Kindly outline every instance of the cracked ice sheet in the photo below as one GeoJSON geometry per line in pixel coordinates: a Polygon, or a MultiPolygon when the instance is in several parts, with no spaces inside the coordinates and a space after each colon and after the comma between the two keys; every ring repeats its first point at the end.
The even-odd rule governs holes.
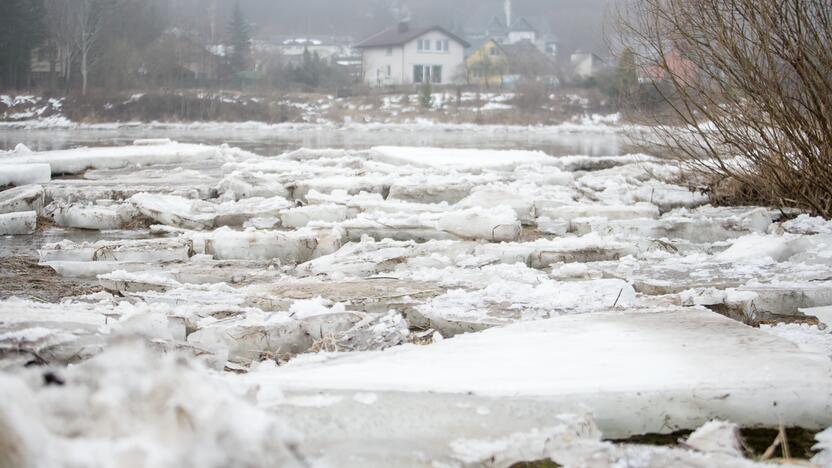
{"type": "Polygon", "coordinates": [[[192,144],[167,143],[158,145],[139,145],[118,147],[84,148],[43,152],[9,156],[3,159],[3,164],[50,164],[52,175],[61,174],[74,174],[81,173],[89,169],[113,169],[126,167],[132,165],[171,164],[200,160],[226,157],[226,148],[192,144]]]}
{"type": "Polygon", "coordinates": [[[715,417],[731,420],[743,426],[776,426],[781,423],[820,430],[832,423],[832,397],[827,390],[832,383],[832,363],[828,356],[799,348],[793,343],[704,310],[694,308],[635,312],[600,312],[517,324],[459,336],[426,347],[404,346],[380,352],[304,356],[278,368],[264,369],[233,378],[247,385],[260,385],[262,405],[274,407],[324,452],[350,449],[351,444],[386,444],[448,452],[448,434],[465,433],[467,438],[490,439],[550,426],[557,414],[591,412],[604,435],[611,438],[693,429],[715,417]],[[300,407],[282,402],[283,394],[293,397],[315,395],[340,398],[321,408],[300,407]],[[372,406],[354,401],[356,393],[378,395],[372,406]],[[278,387],[283,393],[270,395],[278,387]]]}
{"type": "Polygon", "coordinates": [[[439,167],[450,169],[475,170],[489,169],[494,170],[514,170],[518,165],[533,164],[556,166],[557,159],[538,151],[475,150],[415,147],[402,147],[381,146],[370,149],[370,157],[376,160],[396,164],[407,164],[416,166],[439,167]]]}

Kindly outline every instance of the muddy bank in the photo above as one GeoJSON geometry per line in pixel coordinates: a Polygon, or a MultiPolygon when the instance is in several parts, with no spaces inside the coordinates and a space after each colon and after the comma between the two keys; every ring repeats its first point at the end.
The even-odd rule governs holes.
{"type": "Polygon", "coordinates": [[[22,256],[0,257],[0,300],[12,297],[24,298],[44,302],[56,303],[67,297],[94,293],[102,290],[96,281],[87,281],[61,277],[51,267],[39,266],[36,259],[22,256]]]}

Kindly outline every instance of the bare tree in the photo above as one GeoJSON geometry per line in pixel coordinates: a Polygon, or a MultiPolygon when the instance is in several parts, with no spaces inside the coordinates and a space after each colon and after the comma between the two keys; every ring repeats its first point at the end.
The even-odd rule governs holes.
{"type": "Polygon", "coordinates": [[[70,5],[70,21],[72,21],[74,42],[74,46],[80,61],[80,70],[82,81],[82,94],[87,95],[89,70],[97,59],[94,53],[95,48],[101,35],[105,18],[111,6],[107,0],[71,0],[70,5]]]}
{"type": "Polygon", "coordinates": [[[648,81],[682,125],[674,127],[659,126],[657,132],[659,145],[670,154],[681,157],[689,167],[709,178],[712,194],[718,199],[726,181],[746,198],[725,201],[764,201],[781,207],[793,206],[832,218],[832,48],[832,3],[828,0],[624,0],[615,11],[618,39],[636,54],[642,82],[648,81]]]}
{"type": "Polygon", "coordinates": [[[75,28],[70,8],[71,0],[47,0],[45,4],[46,8],[46,17],[49,33],[49,42],[52,53],[50,66],[53,71],[58,69],[65,84],[68,84],[71,77],[72,64],[75,56],[75,28]]]}

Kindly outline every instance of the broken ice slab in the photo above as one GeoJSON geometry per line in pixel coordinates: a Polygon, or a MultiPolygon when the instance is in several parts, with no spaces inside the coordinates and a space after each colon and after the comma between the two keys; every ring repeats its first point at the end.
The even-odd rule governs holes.
{"type": "Polygon", "coordinates": [[[313,222],[320,222],[335,223],[344,221],[352,216],[351,210],[345,206],[330,204],[322,204],[320,205],[311,205],[291,208],[281,211],[279,215],[280,225],[285,228],[297,228],[304,227],[313,222]]]}
{"type": "Polygon", "coordinates": [[[603,235],[647,238],[656,239],[680,239],[695,243],[713,243],[731,239],[757,232],[764,233],[768,225],[759,230],[759,226],[737,224],[732,220],[715,218],[666,215],[658,219],[611,220],[603,218],[583,218],[573,219],[569,224],[569,231],[582,235],[591,232],[597,232],[603,235]]]}
{"type": "Polygon", "coordinates": [[[335,303],[349,304],[350,310],[377,313],[384,313],[392,309],[401,310],[412,307],[424,300],[441,294],[445,289],[434,283],[423,281],[404,281],[391,278],[377,278],[364,280],[316,282],[283,282],[273,285],[254,285],[245,289],[245,293],[248,297],[246,304],[266,310],[274,310],[281,305],[297,300],[307,300],[320,297],[335,303]]]}
{"type": "Polygon", "coordinates": [[[373,176],[343,175],[339,176],[322,177],[304,180],[298,180],[287,186],[292,198],[296,200],[305,200],[308,193],[314,191],[322,193],[327,193],[337,190],[344,190],[348,193],[354,195],[362,192],[382,194],[387,194],[389,191],[391,180],[390,176],[373,176]]]}
{"type": "Polygon", "coordinates": [[[39,184],[51,181],[51,170],[49,164],[17,164],[13,165],[4,163],[4,160],[0,159],[0,187],[9,186],[22,186],[32,184],[39,184]]]}
{"type": "Polygon", "coordinates": [[[206,230],[221,226],[240,226],[250,219],[260,217],[273,217],[278,215],[280,211],[290,207],[291,203],[283,197],[276,197],[268,199],[256,198],[220,203],[214,203],[202,200],[187,199],[179,196],[159,194],[141,193],[131,196],[130,201],[142,214],[162,224],[187,229],[206,230]]]}
{"type": "Polygon", "coordinates": [[[314,258],[316,251],[322,243],[316,234],[310,231],[291,231],[283,232],[279,231],[257,230],[236,231],[224,226],[204,236],[205,253],[217,260],[278,260],[285,264],[298,264],[306,262],[314,258]]]}
{"type": "Polygon", "coordinates": [[[453,290],[431,299],[407,313],[408,322],[420,328],[433,328],[446,337],[464,333],[481,331],[493,327],[517,322],[539,320],[564,314],[589,312],[614,308],[630,308],[637,304],[633,287],[621,280],[601,280],[560,282],[562,281],[543,280],[538,284],[532,285],[511,281],[495,283],[478,290],[453,290]]]}
{"type": "Polygon", "coordinates": [[[130,204],[124,203],[120,204],[110,203],[103,205],[75,203],[52,202],[44,208],[44,214],[52,218],[57,226],[93,230],[113,230],[121,228],[135,219],[139,212],[130,204]]]}
{"type": "Polygon", "coordinates": [[[413,203],[429,203],[436,204],[445,202],[451,204],[456,203],[469,196],[475,188],[500,181],[500,177],[492,173],[471,175],[462,173],[458,174],[452,173],[451,174],[439,172],[423,174],[416,173],[406,177],[396,177],[390,183],[388,199],[405,201],[413,203]]]}
{"type": "Polygon", "coordinates": [[[67,240],[57,243],[47,244],[38,250],[40,262],[45,263],[59,261],[84,261],[89,262],[98,261],[135,262],[177,262],[187,261],[193,254],[193,244],[190,240],[182,238],[159,238],[155,239],[122,240],[116,241],[105,240],[92,243],[77,243],[67,240]]]}
{"type": "MultiPolygon", "coordinates": [[[[504,205],[485,209],[480,207],[452,210],[442,213],[423,212],[386,214],[364,213],[355,218],[333,225],[345,231],[347,239],[354,242],[359,241],[366,235],[376,239],[413,240],[420,242],[431,240],[455,240],[464,239],[494,242],[510,242],[518,239],[523,229],[513,209],[504,205]]],[[[329,226],[322,223],[317,223],[312,226],[329,226]]]]}
{"type": "Polygon", "coordinates": [[[825,281],[808,282],[786,281],[776,281],[769,284],[752,283],[736,288],[737,293],[750,293],[745,300],[737,304],[742,312],[754,318],[766,318],[768,314],[779,315],[803,315],[800,309],[819,307],[832,304],[832,281],[825,281]]]}
{"type": "Polygon", "coordinates": [[[563,316],[531,323],[520,323],[459,336],[426,347],[404,346],[385,351],[304,357],[284,366],[234,377],[246,383],[260,385],[260,402],[273,408],[304,434],[308,443],[322,453],[357,445],[397,446],[447,455],[456,433],[473,438],[499,438],[508,434],[549,427],[559,414],[592,412],[605,437],[621,438],[633,435],[693,429],[713,418],[728,419],[744,427],[797,426],[819,430],[832,424],[832,363],[827,356],[799,350],[797,345],[703,309],[674,309],[648,312],[606,312],[563,316]],[[271,389],[279,388],[283,395],[275,395],[271,389]]]}
{"type": "Polygon", "coordinates": [[[0,191],[0,214],[27,211],[35,211],[40,212],[44,205],[44,191],[41,185],[29,185],[0,191]]]}
{"type": "Polygon", "coordinates": [[[611,220],[638,219],[654,219],[659,217],[659,210],[655,205],[648,203],[637,203],[629,205],[573,204],[575,205],[564,205],[559,202],[554,206],[550,206],[540,203],[538,205],[538,216],[543,216],[555,220],[563,220],[570,221],[580,218],[605,218],[611,220]]]}
{"type": "Polygon", "coordinates": [[[269,313],[250,311],[244,314],[206,323],[187,337],[190,344],[218,353],[227,353],[229,360],[235,363],[247,365],[264,357],[289,356],[305,352],[320,340],[333,339],[351,329],[364,318],[360,314],[346,311],[343,305],[336,304],[330,309],[319,305],[322,310],[302,315],[290,312],[276,313],[269,313]]]}
{"type": "Polygon", "coordinates": [[[285,273],[276,267],[273,262],[260,260],[214,260],[211,256],[199,255],[186,262],[169,263],[161,265],[144,265],[141,270],[131,271],[116,271],[98,276],[99,281],[106,290],[121,293],[126,293],[150,290],[161,291],[179,287],[185,284],[198,285],[223,283],[236,286],[260,283],[273,283],[279,281],[285,273]]]}
{"type": "Polygon", "coordinates": [[[530,164],[556,166],[557,159],[538,151],[504,150],[458,149],[441,148],[380,146],[370,149],[369,157],[374,160],[395,164],[405,164],[420,167],[428,167],[474,171],[478,172],[484,169],[510,171],[523,164],[530,164]]]}
{"type": "Polygon", "coordinates": [[[3,164],[50,164],[52,175],[84,173],[87,169],[110,169],[126,167],[132,165],[173,164],[197,160],[207,160],[224,156],[221,148],[192,144],[169,143],[160,145],[143,145],[116,147],[82,148],[65,150],[41,152],[10,156],[3,158],[3,164]]]}
{"type": "Polygon", "coordinates": [[[639,164],[662,161],[655,157],[642,154],[631,154],[633,155],[613,156],[588,156],[582,155],[566,156],[555,158],[556,166],[563,170],[571,172],[590,171],[598,171],[626,165],[639,164]]]}
{"type": "Polygon", "coordinates": [[[532,242],[486,243],[451,241],[431,241],[421,244],[411,241],[395,241],[388,239],[377,241],[364,239],[360,242],[353,242],[345,245],[338,251],[298,266],[297,273],[306,276],[317,275],[357,277],[370,276],[403,268],[433,266],[431,267],[463,266],[473,268],[495,264],[520,264],[539,269],[544,269],[558,263],[586,262],[618,259],[636,253],[636,245],[626,242],[621,242],[594,233],[581,237],[568,237],[553,239],[539,239],[532,242]]]}
{"type": "Polygon", "coordinates": [[[661,260],[640,260],[630,257],[614,262],[600,262],[593,264],[592,268],[603,272],[605,276],[622,279],[631,283],[639,293],[653,295],[674,294],[685,290],[699,288],[712,288],[723,289],[740,287],[753,280],[758,282],[762,287],[766,283],[783,280],[814,282],[826,280],[830,276],[828,268],[818,265],[794,264],[789,262],[748,265],[719,261],[708,255],[700,253],[684,256],[670,256],[661,260]]]}
{"type": "Polygon", "coordinates": [[[22,235],[33,234],[37,228],[37,213],[34,211],[26,211],[24,212],[16,212],[0,214],[0,235],[22,235]]]}
{"type": "Polygon", "coordinates": [[[457,207],[464,208],[468,208],[477,207],[485,209],[490,209],[494,207],[504,205],[509,206],[514,210],[517,217],[523,224],[531,224],[534,220],[536,216],[534,200],[532,196],[524,196],[513,191],[506,187],[494,187],[492,186],[473,191],[470,195],[456,204],[457,207]]]}

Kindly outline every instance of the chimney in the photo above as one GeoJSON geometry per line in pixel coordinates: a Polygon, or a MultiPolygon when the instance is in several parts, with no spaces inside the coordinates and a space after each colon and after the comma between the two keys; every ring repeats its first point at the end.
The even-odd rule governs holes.
{"type": "Polygon", "coordinates": [[[404,33],[409,31],[409,25],[407,21],[400,21],[398,24],[398,32],[400,33],[404,33]]]}
{"type": "Polygon", "coordinates": [[[512,0],[505,0],[505,7],[504,5],[505,10],[506,26],[507,28],[511,28],[512,24],[512,0]]]}

